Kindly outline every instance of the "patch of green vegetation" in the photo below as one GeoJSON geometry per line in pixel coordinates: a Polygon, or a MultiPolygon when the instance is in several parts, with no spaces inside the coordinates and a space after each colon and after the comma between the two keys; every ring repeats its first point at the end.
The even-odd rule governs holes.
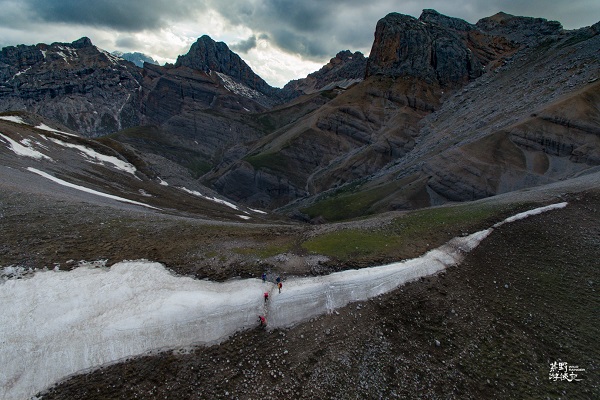
{"type": "Polygon", "coordinates": [[[208,172],[214,166],[208,161],[210,157],[202,152],[191,149],[182,144],[172,141],[169,136],[154,126],[138,126],[123,130],[105,137],[130,144],[138,150],[142,150],[157,154],[167,158],[187,168],[194,179],[196,179],[208,172]]]}
{"type": "Polygon", "coordinates": [[[415,211],[395,220],[391,229],[404,239],[408,239],[414,237],[425,236],[434,232],[450,228],[461,231],[469,231],[469,227],[480,226],[485,220],[494,220],[494,216],[498,214],[499,211],[497,207],[475,205],[462,205],[455,206],[431,208],[415,211]]]}
{"type": "Polygon", "coordinates": [[[307,251],[333,257],[341,261],[356,260],[357,257],[372,258],[397,258],[414,257],[430,249],[440,245],[452,238],[467,232],[471,233],[486,228],[505,217],[526,208],[522,205],[514,205],[503,208],[498,206],[482,205],[461,205],[417,210],[395,219],[389,224],[384,227],[366,229],[351,229],[319,235],[304,242],[301,246],[307,251]]]}
{"type": "Polygon", "coordinates": [[[334,257],[340,260],[345,260],[360,256],[372,256],[384,252],[386,248],[391,245],[395,245],[396,239],[381,232],[373,232],[353,229],[340,231],[318,236],[308,240],[302,244],[302,247],[309,252],[334,257]]]}
{"type": "Polygon", "coordinates": [[[210,251],[206,253],[205,252],[205,257],[210,258],[214,258],[220,255],[219,254],[219,253],[215,251],[210,251]]]}
{"type": "Polygon", "coordinates": [[[194,179],[197,179],[206,173],[211,170],[212,166],[211,164],[202,159],[195,158],[185,162],[184,166],[185,165],[194,179]]]}
{"type": "Polygon", "coordinates": [[[337,97],[337,92],[333,90],[326,90],[328,91],[324,91],[320,92],[320,95],[330,100],[331,100],[337,97]]]}
{"type": "Polygon", "coordinates": [[[256,170],[263,169],[269,169],[273,170],[284,171],[287,165],[287,161],[285,157],[279,153],[260,153],[260,154],[249,156],[244,159],[253,166],[256,170]]]}
{"type": "Polygon", "coordinates": [[[257,120],[261,127],[265,132],[269,133],[275,130],[277,127],[273,120],[271,119],[269,115],[263,115],[257,118],[257,120]]]}
{"type": "Polygon", "coordinates": [[[313,218],[320,216],[331,222],[363,216],[371,214],[375,212],[372,208],[375,203],[385,197],[391,194],[398,189],[397,184],[389,184],[369,190],[352,193],[347,191],[357,189],[355,184],[333,195],[306,208],[299,210],[313,218]]]}

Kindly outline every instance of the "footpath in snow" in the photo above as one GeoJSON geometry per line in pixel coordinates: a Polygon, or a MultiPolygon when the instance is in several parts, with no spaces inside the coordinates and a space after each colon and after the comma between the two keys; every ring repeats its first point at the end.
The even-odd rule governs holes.
{"type": "Polygon", "coordinates": [[[364,300],[388,292],[409,281],[438,272],[461,262],[465,254],[473,249],[497,227],[525,217],[554,209],[565,207],[567,203],[561,203],[518,214],[488,229],[463,237],[456,238],[418,258],[377,267],[346,271],[318,277],[287,279],[280,294],[272,283],[264,283],[259,279],[234,280],[223,284],[174,276],[160,264],[147,261],[130,261],[118,263],[109,268],[80,267],[68,272],[54,271],[38,272],[28,279],[10,279],[0,285],[0,399],[24,399],[75,373],[152,351],[219,342],[236,332],[257,326],[258,315],[266,315],[269,328],[284,328],[344,306],[351,302],[364,300]],[[262,296],[265,291],[270,291],[269,301],[265,303],[262,296]]]}

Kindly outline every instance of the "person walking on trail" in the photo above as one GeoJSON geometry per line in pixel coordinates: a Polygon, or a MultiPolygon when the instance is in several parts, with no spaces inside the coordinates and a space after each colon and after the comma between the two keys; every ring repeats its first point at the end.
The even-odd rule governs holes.
{"type": "Polygon", "coordinates": [[[264,316],[260,315],[259,318],[259,326],[261,327],[265,327],[267,323],[266,322],[266,318],[264,316]]]}
{"type": "Polygon", "coordinates": [[[281,293],[282,285],[281,281],[280,283],[279,281],[277,287],[278,287],[279,293],[281,293]]]}
{"type": "Polygon", "coordinates": [[[264,292],[264,300],[265,304],[267,302],[269,297],[269,293],[268,292],[264,292]]]}
{"type": "Polygon", "coordinates": [[[263,272],[262,275],[262,280],[264,284],[266,282],[266,278],[267,276],[265,272],[263,272]]]}

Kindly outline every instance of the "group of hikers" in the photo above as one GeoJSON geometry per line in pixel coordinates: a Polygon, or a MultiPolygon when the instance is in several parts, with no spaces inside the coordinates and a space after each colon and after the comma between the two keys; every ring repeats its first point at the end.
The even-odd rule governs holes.
{"type": "MultiPolygon", "coordinates": [[[[266,321],[266,317],[263,315],[259,315],[259,326],[262,327],[266,327],[267,323],[266,321]]],[[[276,281],[278,292],[281,293],[282,285],[282,281],[280,276],[277,276],[276,281]]],[[[263,293],[265,305],[266,304],[269,298],[269,292],[267,291],[263,293]]],[[[262,278],[263,283],[266,283],[267,279],[267,274],[263,271],[262,278]]]]}

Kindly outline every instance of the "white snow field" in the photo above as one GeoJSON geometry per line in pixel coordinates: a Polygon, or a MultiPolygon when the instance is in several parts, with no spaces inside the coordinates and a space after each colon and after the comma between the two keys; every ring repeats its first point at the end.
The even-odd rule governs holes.
{"type": "MultiPolygon", "coordinates": [[[[207,282],[173,275],[160,264],[147,261],[125,261],[106,268],[83,266],[70,271],[39,271],[30,278],[6,280],[0,286],[0,399],[24,399],[75,373],[152,351],[179,348],[191,345],[216,343],[239,331],[257,326],[258,315],[266,315],[269,328],[288,327],[315,316],[330,312],[351,302],[363,300],[388,292],[409,281],[438,272],[449,266],[459,264],[465,255],[490,234],[494,227],[463,237],[458,237],[418,258],[377,267],[345,271],[315,278],[292,278],[285,281],[280,294],[273,283],[264,283],[259,279],[234,280],[224,283],[207,282]],[[264,291],[270,291],[269,301],[265,304],[263,298],[264,291]]],[[[528,211],[507,219],[504,223],[554,209],[565,207],[566,202],[528,211]]]]}

